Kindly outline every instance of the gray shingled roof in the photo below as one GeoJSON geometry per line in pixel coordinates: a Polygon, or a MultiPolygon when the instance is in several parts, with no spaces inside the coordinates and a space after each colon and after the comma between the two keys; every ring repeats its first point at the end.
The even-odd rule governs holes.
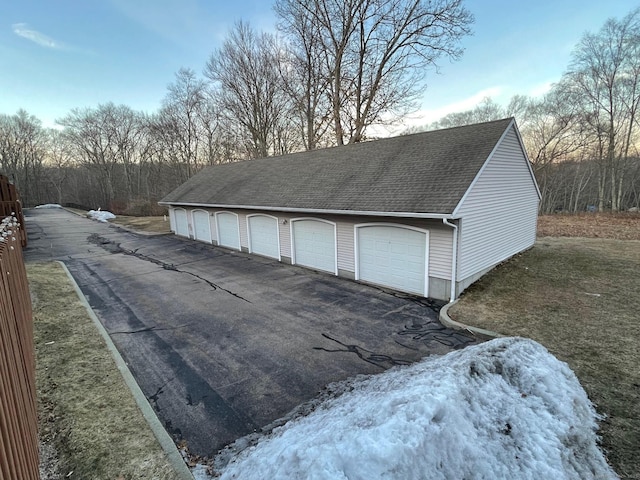
{"type": "Polygon", "coordinates": [[[451,214],[512,120],[508,118],[496,121],[390,138],[368,142],[208,167],[197,174],[165,197],[160,203],[174,203],[296,209],[372,212],[398,212],[451,214]]]}

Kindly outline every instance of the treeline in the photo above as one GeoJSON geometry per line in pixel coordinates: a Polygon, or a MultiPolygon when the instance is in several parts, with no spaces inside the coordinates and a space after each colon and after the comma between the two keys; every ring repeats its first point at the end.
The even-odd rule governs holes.
{"type": "MultiPolygon", "coordinates": [[[[0,116],[0,171],[14,179],[26,207],[50,202],[107,208],[117,213],[144,214],[160,213],[155,202],[205,166],[369,140],[370,126],[396,122],[413,108],[424,87],[424,72],[443,57],[455,59],[460,56],[459,39],[468,33],[473,19],[460,0],[385,0],[374,2],[362,0],[276,0],[279,35],[257,32],[242,21],[234,26],[220,48],[211,54],[201,76],[188,68],[178,71],[157,111],[149,114],[111,103],[73,110],[57,121],[58,129],[44,129],[38,119],[24,111],[0,116]]],[[[473,110],[448,115],[428,128],[443,128],[515,115],[542,192],[541,212],[630,209],[639,205],[640,162],[638,152],[640,89],[640,14],[637,9],[621,20],[609,19],[598,33],[585,35],[575,49],[566,73],[543,98],[514,97],[506,107],[487,99],[473,110]]]]}
{"type": "Polygon", "coordinates": [[[541,213],[595,211],[620,211],[639,208],[640,202],[640,9],[636,9],[622,19],[608,19],[598,33],[586,33],[573,51],[570,64],[560,80],[541,98],[514,97],[505,108],[487,99],[472,110],[451,114],[432,124],[428,128],[441,128],[511,116],[516,118],[542,194],[541,213]]]}
{"type": "Polygon", "coordinates": [[[25,112],[0,117],[0,170],[15,178],[27,206],[53,200],[115,209],[135,203],[154,202],[204,166],[365,140],[368,126],[398,120],[422,93],[426,71],[442,58],[456,59],[461,55],[460,38],[468,34],[473,18],[460,0],[276,0],[274,9],[278,17],[278,35],[258,32],[242,21],[234,26],[219,49],[213,52],[200,75],[189,69],[179,70],[158,111],[147,115],[124,105],[107,104],[74,110],[57,121],[61,131],[44,130],[38,120],[25,112]]]}

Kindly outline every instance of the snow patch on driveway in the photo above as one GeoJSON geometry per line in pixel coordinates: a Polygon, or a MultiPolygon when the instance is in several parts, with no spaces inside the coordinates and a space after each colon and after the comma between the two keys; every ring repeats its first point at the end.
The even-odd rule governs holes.
{"type": "Polygon", "coordinates": [[[463,478],[469,479],[504,478],[604,479],[617,478],[597,446],[597,414],[572,370],[535,341],[518,338],[501,338],[439,357],[430,357],[411,366],[394,368],[376,376],[358,378],[340,384],[339,394],[323,401],[308,415],[294,419],[239,453],[223,470],[221,479],[400,479],[421,478],[440,479],[463,478]]]}
{"type": "Polygon", "coordinates": [[[35,206],[34,208],[37,209],[47,209],[60,208],[61,210],[62,206],[60,204],[56,204],[50,203],[48,204],[44,204],[35,206]]]}
{"type": "Polygon", "coordinates": [[[87,212],[87,217],[98,221],[106,223],[109,220],[117,218],[114,214],[108,211],[96,210],[89,210],[91,211],[87,212]]]}

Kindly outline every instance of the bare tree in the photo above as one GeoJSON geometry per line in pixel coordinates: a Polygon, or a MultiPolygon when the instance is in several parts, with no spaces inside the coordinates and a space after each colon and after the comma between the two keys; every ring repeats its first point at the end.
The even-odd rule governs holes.
{"type": "Polygon", "coordinates": [[[73,165],[70,145],[61,131],[53,129],[48,129],[48,147],[46,159],[47,171],[46,178],[50,185],[54,188],[56,197],[55,202],[59,204],[63,203],[66,182],[73,165]]]}
{"type": "Polygon", "coordinates": [[[46,153],[46,135],[39,119],[21,109],[14,115],[0,115],[0,170],[9,175],[15,182],[20,192],[22,201],[26,205],[31,205],[39,203],[42,197],[43,171],[43,163],[46,153]]]}
{"type": "Polygon", "coordinates": [[[480,103],[473,108],[462,112],[453,112],[428,125],[417,128],[416,131],[430,130],[448,128],[496,120],[509,116],[507,110],[499,104],[495,102],[489,97],[485,97],[480,103]]]}
{"type": "Polygon", "coordinates": [[[280,68],[285,62],[283,56],[285,51],[274,36],[266,33],[257,34],[247,23],[239,22],[232,30],[220,49],[212,54],[205,68],[205,74],[218,88],[218,96],[222,109],[232,121],[237,121],[248,134],[250,142],[250,157],[265,157],[271,154],[284,153],[291,148],[287,145],[280,144],[274,135],[290,126],[289,119],[290,103],[285,91],[280,68]]]}
{"type": "Polygon", "coordinates": [[[605,207],[605,188],[607,182],[609,187],[609,203],[613,211],[618,211],[621,207],[623,175],[638,128],[638,108],[640,104],[640,9],[636,9],[621,20],[609,19],[597,34],[589,33],[584,35],[573,53],[572,64],[563,79],[576,93],[575,98],[580,100],[583,116],[602,148],[601,167],[599,173],[600,189],[599,210],[605,207]]]}
{"type": "Polygon", "coordinates": [[[510,104],[517,119],[529,157],[536,172],[541,172],[549,165],[555,162],[572,158],[574,153],[581,151],[591,142],[585,129],[584,124],[572,95],[566,91],[563,84],[555,85],[550,92],[540,98],[516,97],[510,104]]]}
{"type": "Polygon", "coordinates": [[[97,177],[103,194],[99,202],[112,209],[112,203],[116,200],[126,203],[132,190],[131,168],[137,160],[138,146],[144,130],[138,114],[128,107],[123,105],[117,106],[112,103],[108,103],[93,109],[74,109],[65,117],[57,121],[64,128],[63,135],[71,147],[74,159],[97,177]],[[122,175],[122,188],[116,193],[116,183],[118,174],[122,175]]]}
{"type": "Polygon", "coordinates": [[[204,98],[197,111],[198,118],[201,131],[201,154],[203,163],[207,165],[211,165],[225,162],[224,161],[221,154],[222,151],[221,140],[223,126],[219,103],[216,98],[216,93],[207,87],[204,98]]]}
{"type": "Polygon", "coordinates": [[[201,115],[205,108],[207,93],[207,86],[204,80],[198,79],[194,71],[190,69],[182,68],[176,73],[176,80],[168,86],[168,92],[162,103],[162,107],[157,116],[156,134],[162,139],[166,154],[174,164],[183,167],[181,176],[184,181],[192,176],[198,169],[200,150],[202,140],[201,115]]]}
{"type": "Polygon", "coordinates": [[[293,104],[293,110],[299,120],[299,130],[305,150],[312,150],[319,146],[328,144],[327,133],[331,125],[330,78],[325,72],[324,55],[319,31],[313,17],[307,9],[298,8],[294,2],[277,2],[274,7],[280,19],[278,27],[290,41],[288,62],[282,67],[282,75],[287,94],[291,97],[293,104]]]}
{"type": "Polygon", "coordinates": [[[463,6],[462,0],[277,0],[275,9],[281,20],[281,26],[294,44],[308,48],[316,43],[323,60],[323,71],[317,82],[328,82],[328,92],[331,105],[331,117],[335,139],[338,144],[359,142],[364,139],[366,127],[406,113],[413,106],[413,102],[423,90],[426,67],[434,67],[442,56],[457,59],[462,55],[459,39],[470,33],[469,27],[474,18],[463,6]]]}

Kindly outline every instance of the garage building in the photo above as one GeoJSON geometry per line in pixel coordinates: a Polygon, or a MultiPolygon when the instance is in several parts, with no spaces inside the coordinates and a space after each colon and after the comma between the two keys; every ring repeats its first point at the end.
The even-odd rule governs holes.
{"type": "Polygon", "coordinates": [[[413,294],[444,300],[453,300],[468,286],[499,263],[534,244],[540,194],[514,118],[390,138],[368,142],[208,167],[197,174],[164,198],[159,204],[168,206],[172,231],[181,236],[413,294]]]}

